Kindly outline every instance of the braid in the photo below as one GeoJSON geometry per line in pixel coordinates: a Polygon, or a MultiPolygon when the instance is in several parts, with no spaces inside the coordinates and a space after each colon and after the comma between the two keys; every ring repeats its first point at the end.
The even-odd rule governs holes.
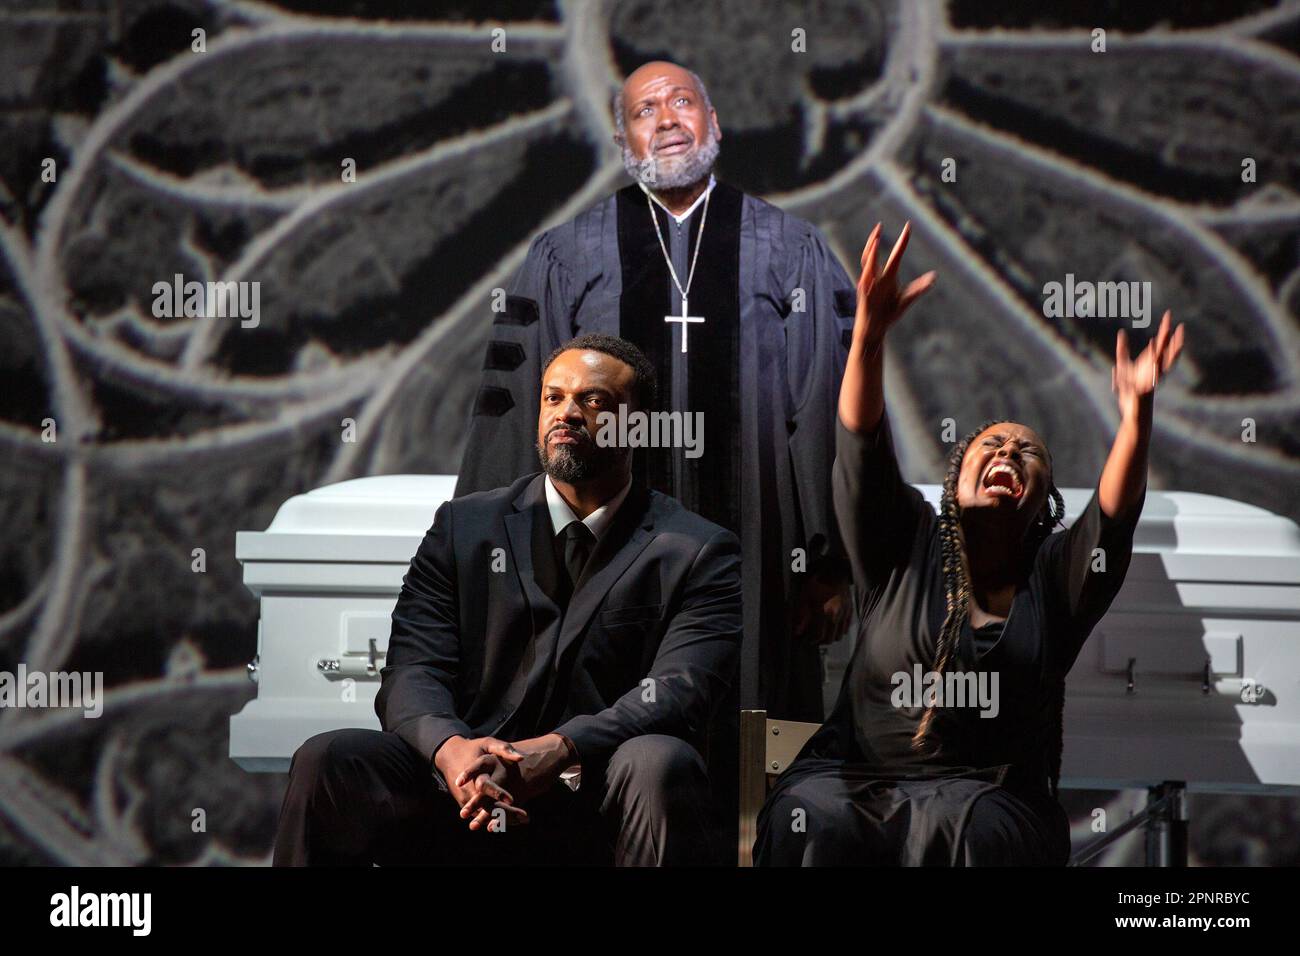
{"type": "MultiPolygon", "coordinates": [[[[965,436],[953,449],[949,457],[943,487],[938,522],[946,605],[946,614],[936,645],[934,671],[941,675],[954,653],[962,625],[968,615],[970,584],[963,557],[960,533],[960,509],[957,502],[956,487],[965,453],[971,442],[983,431],[995,424],[997,420],[989,420],[965,436]]],[[[911,746],[916,752],[924,749],[936,714],[935,706],[927,707],[912,738],[911,746]]]]}
{"type": "MultiPolygon", "coordinates": [[[[1054,799],[1059,799],[1059,783],[1063,751],[1063,734],[1065,691],[1065,680],[1063,675],[1054,685],[1054,719],[1051,734],[1049,738],[1049,768],[1051,793],[1054,799]]],[[[1031,556],[1061,522],[1065,515],[1065,503],[1061,493],[1053,482],[1049,486],[1048,514],[1035,525],[1035,534],[1036,540],[1032,546],[1031,556]]]]}
{"type": "MultiPolygon", "coordinates": [[[[1059,800],[1059,781],[1063,750],[1063,718],[1065,695],[1065,682],[1063,677],[1053,684],[1051,701],[1052,725],[1048,740],[1049,751],[1048,758],[1051,795],[1059,800]]],[[[1065,515],[1064,498],[1053,482],[1049,485],[1047,506],[1045,515],[1036,521],[1031,529],[1027,544],[1027,558],[1032,559],[1038,548],[1050,535],[1065,515]]]]}
{"type": "MultiPolygon", "coordinates": [[[[942,675],[956,650],[961,629],[969,614],[970,583],[964,560],[960,528],[960,508],[957,502],[957,484],[966,451],[977,436],[1000,421],[995,419],[985,422],[965,436],[953,449],[949,457],[943,487],[938,522],[946,606],[946,614],[936,645],[934,672],[942,675]]],[[[1048,490],[1046,513],[1033,524],[1027,545],[1030,558],[1065,515],[1064,498],[1052,482],[1048,490]]],[[[911,741],[912,749],[919,752],[924,749],[936,715],[936,708],[932,705],[926,708],[911,741]]],[[[1061,746],[1059,733],[1056,738],[1053,777],[1058,778],[1061,746]]],[[[1058,714],[1057,727],[1061,727],[1062,721],[1058,714]]],[[[1063,685],[1061,703],[1063,707],[1063,685]]]]}

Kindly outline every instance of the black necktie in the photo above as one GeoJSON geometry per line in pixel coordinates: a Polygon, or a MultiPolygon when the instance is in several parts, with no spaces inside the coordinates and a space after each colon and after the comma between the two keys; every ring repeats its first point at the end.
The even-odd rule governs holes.
{"type": "Polygon", "coordinates": [[[575,589],[595,544],[594,534],[583,522],[574,520],[563,531],[565,539],[564,548],[564,560],[570,583],[570,594],[575,589]]]}

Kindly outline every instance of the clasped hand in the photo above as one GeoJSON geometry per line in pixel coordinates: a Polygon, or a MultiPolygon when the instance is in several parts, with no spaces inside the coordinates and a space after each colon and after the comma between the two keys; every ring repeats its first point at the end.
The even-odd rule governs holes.
{"type": "Polygon", "coordinates": [[[513,743],[490,737],[474,738],[452,737],[437,751],[435,761],[460,809],[459,814],[472,830],[495,829],[493,816],[499,811],[503,812],[502,822],[505,826],[527,824],[529,815],[521,805],[550,789],[559,779],[560,774],[576,760],[568,740],[557,734],[550,734],[513,743]]]}

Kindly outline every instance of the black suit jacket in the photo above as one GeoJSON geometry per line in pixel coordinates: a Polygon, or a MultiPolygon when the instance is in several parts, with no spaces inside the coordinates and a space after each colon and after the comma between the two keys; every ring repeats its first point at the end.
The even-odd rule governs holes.
{"type": "Polygon", "coordinates": [[[583,764],[602,762],[625,740],[651,732],[673,735],[700,745],[713,709],[735,678],[742,627],[739,542],[735,535],[689,511],[672,498],[634,484],[594,552],[563,614],[554,599],[555,559],[549,550],[553,532],[545,495],[543,474],[521,478],[508,487],[456,498],[441,505],[406,574],[393,614],[390,640],[375,706],[383,729],[397,733],[429,762],[440,745],[453,734],[520,739],[556,731],[571,739],[583,764]]]}

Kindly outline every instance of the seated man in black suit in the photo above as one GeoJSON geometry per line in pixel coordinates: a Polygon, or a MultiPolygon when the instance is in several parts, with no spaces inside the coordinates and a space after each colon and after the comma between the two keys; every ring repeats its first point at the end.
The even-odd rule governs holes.
{"type": "Polygon", "coordinates": [[[275,865],[401,863],[609,863],[645,865],[709,862],[709,787],[700,752],[713,708],[735,677],[741,628],[739,545],[734,535],[631,479],[631,449],[601,442],[600,413],[654,408],[655,369],[635,346],[614,337],[590,335],[557,349],[543,370],[537,447],[544,471],[503,488],[455,499],[441,505],[402,582],[376,706],[383,730],[335,730],[308,739],[294,755],[275,846],[275,865]]]}

